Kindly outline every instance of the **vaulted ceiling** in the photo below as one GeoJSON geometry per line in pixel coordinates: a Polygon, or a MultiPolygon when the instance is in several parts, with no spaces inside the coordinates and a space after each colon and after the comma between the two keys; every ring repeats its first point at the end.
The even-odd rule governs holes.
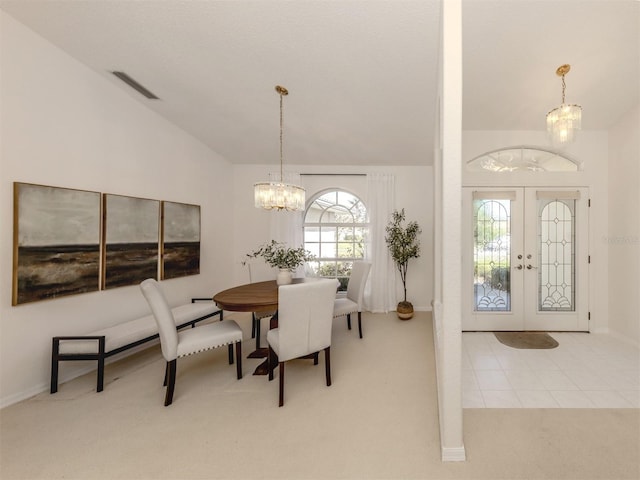
{"type": "MultiPolygon", "coordinates": [[[[441,0],[240,1],[188,0],[0,0],[1,9],[170,121],[187,131],[234,164],[276,164],[279,160],[279,97],[273,88],[280,83],[290,91],[284,102],[284,135],[286,164],[417,165],[432,163],[434,121],[436,114],[441,0]],[[115,70],[124,71],[158,96],[160,100],[148,100],[109,73],[115,70]]],[[[572,69],[566,77],[567,102],[583,105],[583,130],[607,130],[639,99],[640,2],[633,0],[463,0],[463,130],[544,130],[544,115],[561,102],[561,79],[554,74],[559,65],[570,62],[572,69]]]]}

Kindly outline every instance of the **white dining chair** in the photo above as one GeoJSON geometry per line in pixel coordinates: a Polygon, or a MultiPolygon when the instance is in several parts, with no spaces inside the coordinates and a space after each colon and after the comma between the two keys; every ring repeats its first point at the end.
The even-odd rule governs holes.
{"type": "MultiPolygon", "coordinates": [[[[237,378],[242,379],[242,356],[241,352],[242,330],[234,320],[226,320],[177,331],[172,312],[157,281],[153,279],[146,279],[140,285],[141,290],[151,309],[158,326],[162,354],[166,361],[164,385],[167,387],[164,406],[169,406],[172,402],[175,385],[177,358],[199,353],[222,346],[236,344],[236,354],[237,378]]],[[[233,364],[233,357],[230,350],[229,363],[233,364]]]]}
{"type": "Polygon", "coordinates": [[[364,307],[364,291],[366,283],[371,267],[371,263],[363,261],[355,261],[353,265],[347,288],[347,292],[346,297],[335,298],[333,318],[347,315],[347,324],[349,331],[351,328],[351,314],[358,313],[358,319],[359,337],[363,339],[362,326],[362,311],[364,307]]]}
{"type": "Polygon", "coordinates": [[[267,341],[269,345],[269,381],[273,380],[276,357],[279,367],[279,406],[282,407],[284,402],[284,366],[287,361],[312,355],[314,359],[314,364],[318,364],[318,353],[324,349],[326,385],[331,386],[330,355],[333,303],[335,297],[336,283],[334,279],[319,279],[312,281],[280,286],[278,296],[278,327],[267,331],[267,341]]]}

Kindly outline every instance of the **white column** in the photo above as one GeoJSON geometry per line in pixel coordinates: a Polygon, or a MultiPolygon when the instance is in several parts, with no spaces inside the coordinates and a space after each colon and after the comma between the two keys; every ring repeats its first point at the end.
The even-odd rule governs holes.
{"type": "Polygon", "coordinates": [[[442,17],[441,114],[440,135],[441,161],[440,165],[441,223],[440,244],[442,264],[440,269],[441,319],[439,323],[439,393],[442,461],[462,461],[466,459],[463,438],[461,383],[461,153],[462,131],[462,33],[461,0],[442,0],[442,17]]]}

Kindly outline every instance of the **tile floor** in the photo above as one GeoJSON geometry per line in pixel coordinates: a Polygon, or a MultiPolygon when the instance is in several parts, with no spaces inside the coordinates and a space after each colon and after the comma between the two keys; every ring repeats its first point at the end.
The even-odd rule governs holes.
{"type": "Polygon", "coordinates": [[[521,350],[502,345],[491,332],[465,332],[462,336],[462,383],[464,408],[640,408],[640,349],[606,334],[572,333],[550,333],[559,343],[558,348],[542,350],[521,350]]]}

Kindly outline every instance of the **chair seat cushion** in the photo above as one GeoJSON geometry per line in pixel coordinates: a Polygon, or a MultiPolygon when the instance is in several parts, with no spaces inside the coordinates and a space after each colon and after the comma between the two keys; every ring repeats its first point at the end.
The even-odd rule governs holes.
{"type": "Polygon", "coordinates": [[[346,298],[339,298],[334,301],[334,310],[333,314],[334,318],[345,315],[358,312],[358,303],[355,302],[346,298]]]}
{"type": "Polygon", "coordinates": [[[181,357],[229,344],[238,342],[242,340],[242,330],[236,322],[232,320],[226,320],[221,322],[217,322],[179,331],[178,336],[177,357],[181,357]]]}

